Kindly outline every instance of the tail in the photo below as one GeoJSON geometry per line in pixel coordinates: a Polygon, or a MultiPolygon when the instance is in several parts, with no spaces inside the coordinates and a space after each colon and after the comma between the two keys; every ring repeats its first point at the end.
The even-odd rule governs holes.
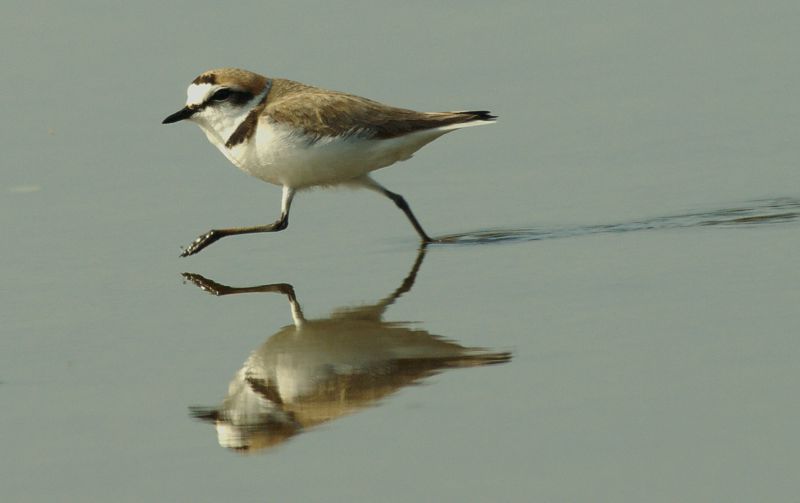
{"type": "Polygon", "coordinates": [[[482,110],[480,111],[464,111],[452,112],[454,113],[465,116],[465,122],[478,121],[484,121],[493,122],[497,119],[497,115],[493,115],[488,111],[482,110]]]}
{"type": "Polygon", "coordinates": [[[501,352],[491,353],[481,352],[475,348],[471,348],[468,352],[460,356],[449,358],[444,361],[445,366],[452,368],[463,367],[471,367],[489,365],[501,364],[509,362],[512,358],[511,352],[501,352]]]}
{"type": "Polygon", "coordinates": [[[454,111],[435,114],[440,117],[443,117],[442,124],[434,129],[445,132],[466,127],[493,124],[498,116],[493,115],[488,111],[454,111]]]}

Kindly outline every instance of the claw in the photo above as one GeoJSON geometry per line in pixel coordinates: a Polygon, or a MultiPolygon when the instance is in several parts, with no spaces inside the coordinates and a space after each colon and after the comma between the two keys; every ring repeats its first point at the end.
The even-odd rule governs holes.
{"type": "Polygon", "coordinates": [[[180,255],[181,257],[185,257],[196,254],[206,247],[213,243],[223,236],[215,230],[211,230],[195,239],[188,247],[184,249],[180,255]]]}

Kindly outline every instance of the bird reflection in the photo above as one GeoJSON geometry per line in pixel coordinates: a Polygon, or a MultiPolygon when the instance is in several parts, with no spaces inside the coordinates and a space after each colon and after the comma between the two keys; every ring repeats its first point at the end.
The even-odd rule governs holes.
{"type": "Polygon", "coordinates": [[[241,288],[225,286],[195,274],[185,273],[184,277],[205,291],[217,295],[257,292],[281,293],[288,298],[294,323],[279,330],[252,353],[230,383],[227,395],[220,406],[215,408],[190,407],[193,417],[215,423],[220,446],[243,451],[254,451],[278,445],[307,429],[368,407],[403,388],[449,368],[480,366],[508,362],[511,353],[487,351],[481,348],[467,348],[401,322],[382,321],[385,310],[412,287],[424,257],[424,247],[419,253],[409,274],[394,292],[372,305],[340,308],[324,319],[306,319],[291,285],[284,283],[241,288]]]}

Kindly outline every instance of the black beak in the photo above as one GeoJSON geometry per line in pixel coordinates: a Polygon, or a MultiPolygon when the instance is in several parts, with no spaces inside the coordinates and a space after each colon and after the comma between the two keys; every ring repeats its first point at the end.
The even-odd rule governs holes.
{"type": "Polygon", "coordinates": [[[177,112],[165,118],[162,122],[162,124],[168,124],[177,122],[183,120],[187,119],[193,115],[197,110],[187,106],[183,108],[177,112]]]}

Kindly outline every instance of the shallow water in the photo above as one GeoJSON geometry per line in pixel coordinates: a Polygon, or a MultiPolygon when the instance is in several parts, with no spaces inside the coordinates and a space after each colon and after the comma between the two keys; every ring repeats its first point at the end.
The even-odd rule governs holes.
{"type": "Polygon", "coordinates": [[[673,215],[626,222],[545,229],[529,228],[507,229],[489,229],[436,237],[436,244],[490,244],[508,241],[533,241],[581,236],[604,233],[618,233],[648,230],[663,230],[704,226],[737,226],[794,222],[800,215],[800,201],[787,197],[771,200],[753,201],[735,207],[673,215]]]}
{"type": "Polygon", "coordinates": [[[798,6],[796,2],[717,2],[653,5],[625,2],[578,5],[461,3],[458,12],[435,4],[244,4],[226,11],[217,4],[118,4],[79,2],[66,5],[16,3],[0,19],[7,92],[1,93],[3,164],[0,180],[2,303],[0,307],[0,389],[4,451],[0,461],[3,501],[766,501],[794,500],[800,466],[797,401],[800,205],[798,6]],[[208,228],[271,222],[277,216],[281,191],[236,172],[191,125],[162,126],[159,121],[181,106],[186,84],[203,69],[231,64],[419,109],[489,109],[500,116],[498,124],[449,134],[375,178],[406,197],[428,233],[443,239],[420,252],[414,231],[391,202],[366,192],[312,191],[297,196],[289,229],[276,234],[228,237],[194,257],[179,259],[180,249],[208,228]]]}

